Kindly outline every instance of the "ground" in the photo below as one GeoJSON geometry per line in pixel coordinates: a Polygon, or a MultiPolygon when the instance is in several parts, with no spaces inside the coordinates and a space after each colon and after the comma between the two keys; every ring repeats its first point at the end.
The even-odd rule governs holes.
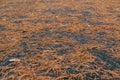
{"type": "Polygon", "coordinates": [[[120,0],[0,0],[0,80],[120,80],[120,4],[120,0]]]}

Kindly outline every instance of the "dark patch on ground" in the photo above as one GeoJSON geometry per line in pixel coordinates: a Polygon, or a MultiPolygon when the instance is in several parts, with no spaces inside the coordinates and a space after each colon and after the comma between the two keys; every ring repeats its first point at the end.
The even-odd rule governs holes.
{"type": "Polygon", "coordinates": [[[92,19],[87,18],[83,18],[82,21],[83,23],[94,26],[105,25],[115,25],[111,23],[107,23],[99,21],[96,22],[91,20],[92,19]]]}
{"type": "Polygon", "coordinates": [[[0,26],[0,32],[5,30],[5,26],[1,25],[0,26]]]}
{"type": "Polygon", "coordinates": [[[91,51],[93,54],[94,55],[96,56],[101,60],[107,63],[106,64],[104,67],[106,70],[113,70],[120,67],[120,59],[117,59],[113,58],[109,55],[108,54],[107,50],[99,50],[95,48],[92,48],[91,51]]]}
{"type": "Polygon", "coordinates": [[[95,80],[93,79],[97,80],[101,80],[101,77],[98,75],[94,73],[86,73],[86,76],[84,80],[95,80]]]}
{"type": "Polygon", "coordinates": [[[68,75],[73,74],[79,74],[80,72],[81,71],[74,69],[76,68],[68,68],[67,67],[66,72],[68,75]]]}
{"type": "Polygon", "coordinates": [[[30,23],[37,24],[43,21],[39,19],[35,19],[33,20],[28,20],[30,23]]]}
{"type": "Polygon", "coordinates": [[[18,18],[25,19],[23,18],[27,18],[27,16],[23,15],[18,15],[18,18]]]}
{"type": "Polygon", "coordinates": [[[7,59],[5,60],[0,61],[0,66],[7,66],[13,63],[13,61],[10,61],[7,59]]]}
{"type": "Polygon", "coordinates": [[[58,72],[52,69],[51,70],[50,69],[46,75],[47,76],[49,76],[53,78],[56,78],[60,75],[57,73],[58,72]]]}
{"type": "Polygon", "coordinates": [[[54,15],[63,14],[61,13],[70,14],[75,14],[79,12],[79,11],[71,9],[72,8],[66,7],[64,8],[52,9],[48,9],[43,12],[47,13],[46,12],[54,15]]]}
{"type": "Polygon", "coordinates": [[[17,25],[23,24],[21,23],[23,22],[19,20],[17,21],[12,22],[17,25]]]}
{"type": "Polygon", "coordinates": [[[40,76],[45,75],[45,74],[47,71],[47,69],[42,70],[38,71],[37,75],[40,76]]]}
{"type": "Polygon", "coordinates": [[[81,13],[82,15],[88,17],[93,16],[95,15],[90,12],[86,11],[82,11],[81,13]]]}
{"type": "Polygon", "coordinates": [[[40,51],[42,51],[46,49],[47,48],[42,47],[44,46],[40,44],[38,44],[36,49],[40,51]]]}
{"type": "Polygon", "coordinates": [[[62,39],[62,38],[67,37],[68,39],[72,39],[78,42],[79,44],[88,44],[90,41],[91,40],[91,37],[89,36],[89,34],[79,33],[77,35],[76,33],[71,33],[66,31],[56,31],[56,32],[54,32],[53,34],[56,34],[57,36],[55,36],[55,39],[62,39]],[[57,34],[58,34],[58,35],[57,34]]]}
{"type": "Polygon", "coordinates": [[[29,48],[27,43],[26,42],[22,42],[23,53],[24,51],[25,53],[29,51],[29,48]]]}
{"type": "Polygon", "coordinates": [[[49,24],[53,23],[53,21],[51,20],[44,20],[44,23],[49,24]]]}
{"type": "Polygon", "coordinates": [[[39,33],[39,37],[44,38],[42,37],[47,37],[51,36],[51,34],[50,29],[45,29],[39,33]]]}
{"type": "Polygon", "coordinates": [[[117,40],[113,38],[108,38],[105,45],[107,49],[108,48],[111,48],[116,46],[117,44],[117,40]]]}

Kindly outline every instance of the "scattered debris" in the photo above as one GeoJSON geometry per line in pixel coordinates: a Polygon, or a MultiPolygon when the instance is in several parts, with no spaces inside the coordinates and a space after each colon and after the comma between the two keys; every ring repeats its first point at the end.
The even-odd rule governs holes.
{"type": "Polygon", "coordinates": [[[8,60],[12,62],[13,61],[17,61],[18,62],[22,60],[14,58],[12,59],[8,60]]]}

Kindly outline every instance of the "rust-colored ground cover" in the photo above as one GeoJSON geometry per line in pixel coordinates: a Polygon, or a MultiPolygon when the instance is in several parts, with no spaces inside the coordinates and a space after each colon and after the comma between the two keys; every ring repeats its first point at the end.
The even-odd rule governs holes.
{"type": "Polygon", "coordinates": [[[0,0],[0,80],[120,80],[120,0],[0,0]]]}

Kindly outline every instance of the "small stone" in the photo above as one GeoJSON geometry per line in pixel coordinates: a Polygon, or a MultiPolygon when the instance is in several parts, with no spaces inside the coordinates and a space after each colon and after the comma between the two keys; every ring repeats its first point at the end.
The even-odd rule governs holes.
{"type": "Polygon", "coordinates": [[[12,62],[14,61],[17,61],[18,62],[22,60],[18,59],[13,58],[13,59],[8,60],[12,62]]]}

